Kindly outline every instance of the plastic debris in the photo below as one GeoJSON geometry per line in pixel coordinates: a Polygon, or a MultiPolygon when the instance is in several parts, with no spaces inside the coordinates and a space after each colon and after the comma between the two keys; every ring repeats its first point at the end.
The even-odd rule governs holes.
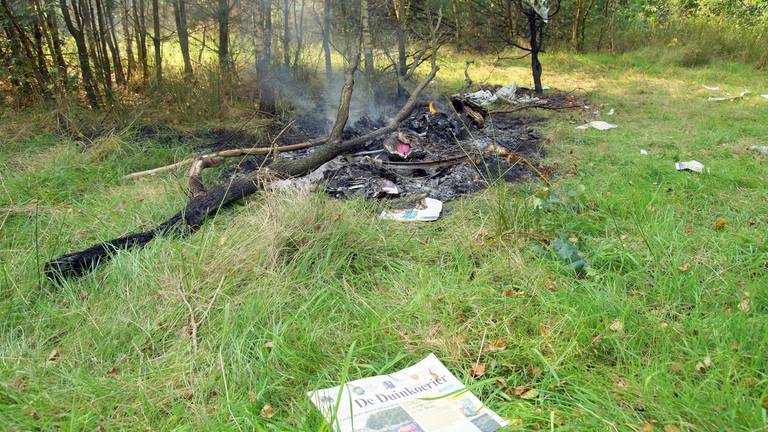
{"type": "Polygon", "coordinates": [[[751,146],[750,149],[751,150],[757,151],[762,153],[768,155],[768,146],[751,146]]]}
{"type": "Polygon", "coordinates": [[[414,145],[418,139],[416,132],[405,130],[399,130],[398,132],[389,136],[383,143],[384,149],[391,154],[396,155],[405,160],[414,149],[414,145]]]}
{"type": "Polygon", "coordinates": [[[768,94],[764,94],[760,96],[763,97],[761,98],[768,99],[768,94]]]}
{"type": "Polygon", "coordinates": [[[592,121],[590,122],[576,127],[576,129],[584,130],[586,129],[593,128],[599,130],[607,130],[619,127],[614,124],[608,123],[604,121],[592,121]]]}
{"type": "Polygon", "coordinates": [[[608,116],[611,116],[615,114],[615,109],[611,108],[607,113],[608,116]]]}
{"type": "Polygon", "coordinates": [[[495,94],[487,90],[480,90],[475,92],[465,94],[464,97],[469,100],[483,106],[489,105],[495,102],[498,98],[497,94],[495,94]]]}
{"type": "Polygon", "coordinates": [[[424,198],[413,208],[398,210],[383,210],[378,219],[386,220],[405,221],[433,221],[438,219],[441,213],[443,204],[442,201],[430,198],[424,198]]]}
{"type": "Polygon", "coordinates": [[[750,92],[748,91],[743,91],[737,96],[731,96],[713,97],[709,97],[708,100],[711,101],[724,101],[741,99],[747,96],[750,92]]]}
{"type": "Polygon", "coordinates": [[[496,92],[495,96],[504,100],[509,101],[515,98],[517,90],[517,86],[515,82],[501,88],[496,92]]]}
{"type": "Polygon", "coordinates": [[[675,164],[675,168],[679,171],[685,170],[692,171],[700,173],[703,172],[705,167],[702,163],[695,160],[691,160],[693,161],[677,162],[675,164]]]}
{"type": "Polygon", "coordinates": [[[720,90],[720,87],[718,86],[713,86],[703,85],[704,89],[711,91],[715,91],[720,90]]]}
{"type": "Polygon", "coordinates": [[[647,150],[643,149],[640,149],[640,155],[647,155],[649,154],[647,150]]]}

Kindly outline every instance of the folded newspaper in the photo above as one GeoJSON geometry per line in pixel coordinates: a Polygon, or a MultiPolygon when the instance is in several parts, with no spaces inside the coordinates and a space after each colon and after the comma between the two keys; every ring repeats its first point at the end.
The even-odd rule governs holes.
{"type": "Polygon", "coordinates": [[[507,425],[503,419],[486,407],[440,362],[433,353],[423,360],[412,366],[394,373],[356,380],[343,385],[307,393],[309,397],[336,432],[494,432],[507,425]]]}

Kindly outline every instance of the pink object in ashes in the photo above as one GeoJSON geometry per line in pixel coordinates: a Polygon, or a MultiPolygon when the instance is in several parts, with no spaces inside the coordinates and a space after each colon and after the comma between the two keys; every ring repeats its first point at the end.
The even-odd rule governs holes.
{"type": "Polygon", "coordinates": [[[397,153],[404,157],[408,155],[412,150],[412,149],[411,145],[406,143],[401,142],[397,142],[396,149],[397,153]]]}

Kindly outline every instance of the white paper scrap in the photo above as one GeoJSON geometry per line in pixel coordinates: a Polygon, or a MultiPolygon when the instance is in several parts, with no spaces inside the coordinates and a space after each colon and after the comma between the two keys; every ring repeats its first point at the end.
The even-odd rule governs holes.
{"type": "Polygon", "coordinates": [[[408,221],[433,221],[439,218],[443,205],[442,201],[430,198],[425,198],[414,208],[402,210],[385,210],[380,214],[379,218],[383,220],[408,221]]]}
{"type": "Polygon", "coordinates": [[[615,113],[615,109],[611,108],[607,113],[608,116],[613,116],[615,113]]]}
{"type": "Polygon", "coordinates": [[[703,85],[704,89],[711,91],[715,91],[720,90],[720,87],[718,86],[713,86],[703,85]]]}
{"type": "Polygon", "coordinates": [[[576,129],[584,130],[589,128],[593,128],[599,130],[607,130],[619,127],[614,124],[608,123],[604,121],[592,121],[581,126],[577,126],[576,129]]]}
{"type": "Polygon", "coordinates": [[[420,432],[495,432],[508,424],[505,420],[489,409],[458,380],[437,358],[433,353],[425,359],[410,367],[388,374],[355,380],[340,386],[315,391],[307,393],[313,404],[318,408],[335,432],[383,432],[387,431],[420,432]]]}
{"type": "Polygon", "coordinates": [[[751,150],[757,151],[762,153],[768,155],[768,146],[751,146],[750,149],[751,150]]]}
{"type": "Polygon", "coordinates": [[[690,161],[682,162],[676,162],[675,167],[678,171],[687,170],[696,172],[700,173],[703,172],[705,167],[702,163],[695,160],[690,161]]]}
{"type": "Polygon", "coordinates": [[[763,97],[761,98],[768,99],[768,94],[764,94],[760,96],[763,97]]]}
{"type": "Polygon", "coordinates": [[[640,155],[648,155],[648,151],[644,149],[640,149],[640,155]]]}

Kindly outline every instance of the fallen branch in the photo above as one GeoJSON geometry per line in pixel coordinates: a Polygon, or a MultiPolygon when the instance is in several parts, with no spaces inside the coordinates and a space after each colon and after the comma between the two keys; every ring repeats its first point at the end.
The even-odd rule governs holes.
{"type": "Polygon", "coordinates": [[[264,188],[266,184],[277,178],[302,177],[335,157],[375,138],[395,130],[399,124],[411,113],[422,91],[434,78],[439,69],[433,56],[431,71],[419,84],[401,109],[388,125],[357,138],[341,142],[340,135],[348,118],[355,73],[359,62],[358,55],[347,74],[342,92],[336,122],[327,142],[305,158],[295,160],[281,159],[274,161],[266,167],[239,178],[219,183],[208,190],[200,183],[199,193],[193,196],[183,210],[151,230],[137,233],[100,243],[81,251],[63,255],[55,258],[45,264],[45,273],[51,279],[79,276],[92,270],[101,263],[108,261],[114,253],[120,250],[143,247],[157,237],[170,234],[184,234],[196,231],[208,217],[213,216],[221,209],[264,188]]]}

